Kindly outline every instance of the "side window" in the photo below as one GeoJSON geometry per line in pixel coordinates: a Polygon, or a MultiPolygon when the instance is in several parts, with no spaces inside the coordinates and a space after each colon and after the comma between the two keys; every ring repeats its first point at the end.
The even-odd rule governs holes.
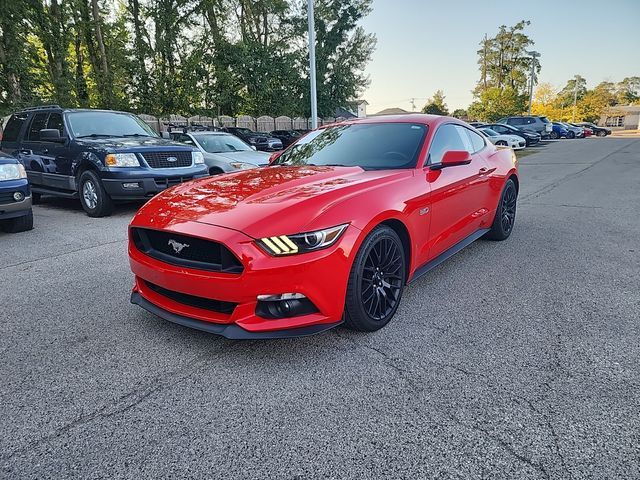
{"type": "Polygon", "coordinates": [[[532,117],[529,117],[525,119],[525,124],[530,125],[531,125],[536,123],[536,119],[532,117]]]}
{"type": "Polygon", "coordinates": [[[429,149],[428,164],[440,164],[445,151],[458,150],[466,150],[466,147],[455,125],[451,124],[446,124],[440,126],[435,133],[429,149]]]}
{"type": "Polygon", "coordinates": [[[40,130],[45,128],[46,122],[49,113],[37,113],[32,119],[27,137],[28,141],[40,141],[39,134],[40,130]]]}
{"type": "Polygon", "coordinates": [[[61,137],[64,136],[64,127],[62,115],[59,113],[51,113],[47,122],[46,129],[55,129],[59,131],[61,137]]]}
{"type": "Polygon", "coordinates": [[[468,134],[467,135],[468,130],[467,128],[457,125],[454,127],[457,129],[458,133],[460,136],[464,145],[464,150],[465,150],[470,153],[474,153],[474,149],[470,138],[468,134]]]}
{"type": "Polygon", "coordinates": [[[24,123],[27,118],[27,114],[13,114],[7,123],[4,129],[2,137],[2,141],[7,142],[17,142],[21,130],[24,123]]]}
{"type": "Polygon", "coordinates": [[[511,118],[513,119],[509,119],[508,124],[511,125],[516,126],[526,124],[525,119],[521,118],[511,118]]]}
{"type": "Polygon", "coordinates": [[[498,133],[503,134],[507,133],[507,129],[505,127],[498,125],[491,125],[490,128],[498,133]]]}
{"type": "Polygon", "coordinates": [[[465,129],[468,135],[472,146],[472,150],[470,150],[470,153],[475,153],[483,149],[486,145],[484,138],[480,135],[468,129],[465,129]]]}
{"type": "Polygon", "coordinates": [[[189,136],[185,134],[181,134],[178,141],[179,141],[186,144],[193,145],[194,145],[194,141],[189,136]]]}

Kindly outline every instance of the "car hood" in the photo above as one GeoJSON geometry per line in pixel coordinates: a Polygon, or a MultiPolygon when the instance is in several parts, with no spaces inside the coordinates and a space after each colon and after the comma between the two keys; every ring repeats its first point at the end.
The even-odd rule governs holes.
{"type": "MultiPolygon", "coordinates": [[[[191,221],[234,229],[255,238],[268,236],[303,232],[317,217],[330,208],[340,203],[347,203],[352,197],[413,175],[413,170],[384,170],[366,171],[358,167],[308,166],[301,167],[283,166],[271,166],[196,180],[172,188],[155,197],[142,208],[139,214],[160,227],[181,220],[191,221]]],[[[345,208],[345,223],[353,218],[345,208]]],[[[319,228],[331,226],[322,224],[319,228]]]]}
{"type": "Polygon", "coordinates": [[[145,151],[149,150],[153,148],[165,150],[195,150],[189,146],[158,137],[114,137],[88,138],[78,138],[77,141],[79,144],[91,147],[117,151],[126,151],[130,152],[145,151]]]}
{"type": "Polygon", "coordinates": [[[228,162],[241,162],[250,163],[254,165],[265,165],[269,163],[270,155],[265,152],[249,151],[227,152],[221,153],[212,153],[204,152],[205,158],[210,158],[221,161],[228,162]]]}

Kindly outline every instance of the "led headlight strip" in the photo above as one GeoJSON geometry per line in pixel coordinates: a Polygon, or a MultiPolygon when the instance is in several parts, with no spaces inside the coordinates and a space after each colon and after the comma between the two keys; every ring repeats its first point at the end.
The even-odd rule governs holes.
{"type": "Polygon", "coordinates": [[[348,224],[340,225],[320,230],[303,233],[288,235],[272,236],[259,239],[257,242],[269,255],[279,256],[296,254],[309,252],[326,248],[334,244],[339,238],[345,230],[348,224]]]}

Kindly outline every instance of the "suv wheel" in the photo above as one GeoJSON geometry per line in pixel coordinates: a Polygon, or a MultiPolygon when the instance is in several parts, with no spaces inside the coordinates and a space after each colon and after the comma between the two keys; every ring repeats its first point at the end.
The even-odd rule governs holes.
{"type": "Polygon", "coordinates": [[[3,228],[7,233],[16,233],[21,232],[28,231],[33,229],[33,212],[29,211],[27,215],[11,219],[5,221],[3,228]]]}
{"type": "Polygon", "coordinates": [[[106,192],[97,174],[91,170],[86,170],[81,174],[79,182],[79,195],[82,206],[89,217],[102,217],[110,215],[113,209],[113,202],[106,192]]]}

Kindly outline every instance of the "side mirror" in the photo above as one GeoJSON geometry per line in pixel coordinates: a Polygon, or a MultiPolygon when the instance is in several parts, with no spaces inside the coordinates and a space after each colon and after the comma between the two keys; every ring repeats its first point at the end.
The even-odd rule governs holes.
{"type": "Polygon", "coordinates": [[[161,136],[164,139],[171,139],[170,132],[166,131],[162,131],[161,136]]]}
{"type": "Polygon", "coordinates": [[[257,150],[256,146],[252,145],[251,144],[251,149],[255,151],[257,151],[257,150]]]}
{"type": "Polygon", "coordinates": [[[465,165],[470,163],[472,160],[471,154],[467,151],[459,151],[451,150],[453,151],[448,151],[443,155],[441,163],[432,165],[429,167],[432,169],[440,169],[453,166],[465,165]]]}
{"type": "Polygon", "coordinates": [[[55,129],[43,129],[39,131],[40,141],[48,142],[63,143],[66,141],[66,137],[61,137],[59,130],[55,129]]]}

